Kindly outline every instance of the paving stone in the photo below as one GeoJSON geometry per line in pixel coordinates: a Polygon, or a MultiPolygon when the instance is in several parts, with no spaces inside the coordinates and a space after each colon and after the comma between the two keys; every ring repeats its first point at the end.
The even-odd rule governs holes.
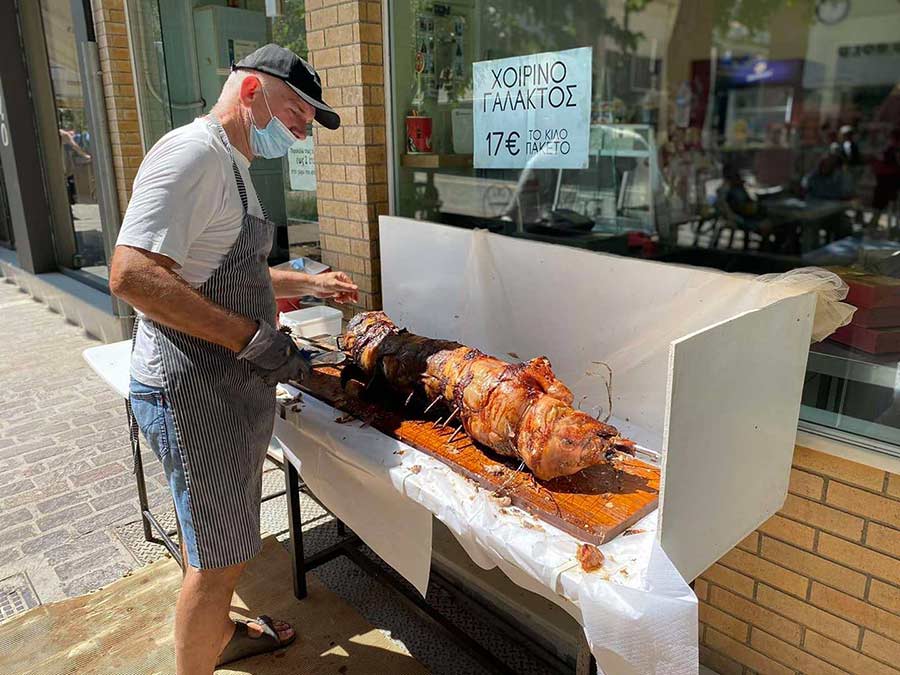
{"type": "MultiPolygon", "coordinates": [[[[116,475],[94,484],[95,491],[100,492],[111,492],[129,486],[134,487],[135,483],[134,474],[129,470],[123,470],[116,475]]],[[[149,483],[150,472],[146,472],[146,477],[145,481],[149,483]]]]}
{"type": "Polygon", "coordinates": [[[30,510],[26,508],[20,508],[13,511],[0,514],[0,531],[16,526],[28,523],[33,517],[30,510]]]}
{"type": "Polygon", "coordinates": [[[21,558],[22,554],[18,548],[14,547],[10,547],[5,549],[0,550],[0,568],[1,568],[21,558]]]}
{"type": "Polygon", "coordinates": [[[89,515],[93,512],[89,504],[83,503],[69,508],[52,515],[46,516],[38,519],[37,524],[41,531],[45,532],[61,526],[71,524],[78,519],[89,515]]]}
{"type": "Polygon", "coordinates": [[[112,562],[120,562],[120,553],[118,549],[111,545],[106,548],[95,550],[84,556],[55,566],[54,571],[59,579],[64,582],[87,575],[96,570],[107,566],[112,562]]]}
{"type": "Polygon", "coordinates": [[[88,425],[110,418],[109,412],[105,410],[103,412],[87,415],[83,415],[73,421],[74,426],[79,428],[88,425]]]}
{"type": "Polygon", "coordinates": [[[0,473],[0,488],[8,483],[15,482],[13,481],[21,480],[22,476],[20,472],[24,470],[23,467],[14,465],[13,467],[3,469],[0,473]]]}
{"type": "Polygon", "coordinates": [[[111,430],[115,430],[117,433],[126,423],[126,417],[123,409],[121,416],[108,414],[103,418],[93,423],[92,426],[96,431],[111,430]]]}
{"type": "Polygon", "coordinates": [[[124,576],[133,569],[133,565],[123,561],[118,561],[100,569],[95,569],[84,575],[64,584],[63,590],[67,596],[76,596],[91,592],[103,587],[111,583],[124,576]]]}
{"type": "Polygon", "coordinates": [[[74,533],[64,529],[63,529],[44,534],[24,542],[21,545],[22,552],[27,555],[41,552],[49,549],[58,547],[72,541],[75,537],[74,533]]]}
{"type": "Polygon", "coordinates": [[[0,549],[3,549],[17,546],[18,543],[32,538],[40,534],[33,523],[30,523],[4,532],[2,537],[0,537],[0,549]]]}
{"type": "Polygon", "coordinates": [[[136,499],[133,505],[125,505],[98,513],[96,512],[87,517],[72,523],[71,527],[76,533],[85,534],[109,526],[119,525],[140,518],[140,513],[136,499]]]}
{"type": "Polygon", "coordinates": [[[36,503],[37,510],[44,515],[51,514],[64,509],[70,508],[79,504],[87,502],[89,496],[86,491],[70,491],[55,497],[36,503]]]}
{"type": "Polygon", "coordinates": [[[28,463],[37,462],[47,459],[56,459],[64,455],[68,454],[69,450],[64,444],[48,444],[43,445],[40,449],[34,451],[23,455],[23,459],[28,463]]]}
{"type": "Polygon", "coordinates": [[[11,497],[5,497],[0,500],[0,511],[3,511],[24,505],[33,504],[44,499],[66,492],[69,488],[65,481],[56,480],[48,475],[42,482],[41,486],[30,491],[22,492],[11,497]]]}
{"type": "Polygon", "coordinates": [[[69,533],[63,545],[49,549],[44,552],[45,559],[51,566],[56,567],[64,563],[81,558],[100,550],[108,549],[113,546],[113,535],[101,530],[86,535],[74,536],[69,533]]]}
{"type": "MultiPolygon", "coordinates": [[[[67,421],[65,422],[61,422],[41,428],[40,433],[43,435],[52,435],[71,430],[73,425],[67,421]]],[[[43,411],[34,417],[37,417],[43,416],[43,411]]]]}
{"type": "Polygon", "coordinates": [[[90,500],[89,503],[94,510],[100,512],[112,507],[116,507],[124,505],[128,506],[137,505],[138,501],[136,488],[133,484],[115,491],[107,492],[90,500]]]}
{"type": "Polygon", "coordinates": [[[105,479],[128,471],[125,466],[118,462],[114,462],[109,464],[98,467],[82,473],[70,476],[70,479],[75,486],[82,486],[97,483],[105,479]]]}
{"type": "Polygon", "coordinates": [[[16,495],[23,492],[33,489],[35,485],[33,481],[29,479],[25,479],[6,485],[3,490],[3,494],[6,496],[16,495]]]}
{"type": "MultiPolygon", "coordinates": [[[[130,444],[116,441],[98,444],[95,448],[95,452],[88,458],[92,466],[97,467],[114,462],[118,462],[125,466],[130,473],[133,469],[133,454],[130,444]]],[[[149,464],[145,461],[145,470],[150,469],[149,464]]]]}

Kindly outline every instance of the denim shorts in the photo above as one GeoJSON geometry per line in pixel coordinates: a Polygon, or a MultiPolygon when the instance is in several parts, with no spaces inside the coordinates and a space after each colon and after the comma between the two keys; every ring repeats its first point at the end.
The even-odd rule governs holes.
{"type": "Polygon", "coordinates": [[[186,550],[189,564],[194,567],[200,567],[195,529],[191,513],[189,492],[186,485],[183,455],[178,443],[172,412],[163,389],[146,385],[132,378],[130,384],[130,401],[133,413],[141,431],[157,458],[162,463],[174,502],[182,539],[186,550]]]}

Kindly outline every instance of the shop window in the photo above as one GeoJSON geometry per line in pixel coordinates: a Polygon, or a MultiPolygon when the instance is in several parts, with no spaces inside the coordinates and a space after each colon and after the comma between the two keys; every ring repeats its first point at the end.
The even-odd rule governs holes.
{"type": "MultiPolygon", "coordinates": [[[[130,34],[137,75],[137,84],[144,148],[148,149],[168,131],[207,113],[215,103],[233,62],[267,42],[276,42],[307,58],[304,0],[210,2],[206,0],[127,0],[130,34]]],[[[255,187],[270,217],[279,225],[272,256],[273,262],[301,256],[319,259],[319,235],[312,133],[305,141],[298,141],[285,159],[256,159],[251,167],[255,187]]]]}
{"type": "Polygon", "coordinates": [[[832,268],[854,285],[852,298],[861,308],[854,323],[811,349],[801,417],[804,423],[826,433],[845,433],[883,447],[900,444],[900,281],[900,37],[900,5],[871,0],[848,3],[675,0],[490,0],[401,0],[390,5],[395,207],[398,215],[617,254],[752,273],[779,272],[810,265],[832,268]]]}
{"type": "MultiPolygon", "coordinates": [[[[315,164],[314,159],[313,136],[311,129],[306,140],[295,143],[283,164],[285,211],[291,258],[304,256],[320,260],[315,164]]],[[[305,0],[286,0],[282,5],[280,13],[271,19],[272,41],[290,49],[303,58],[308,58],[308,49],[306,39],[305,0]]]]}
{"type": "Polygon", "coordinates": [[[75,250],[71,258],[57,250],[58,263],[64,268],[81,270],[102,283],[108,276],[106,247],[103,234],[103,225],[98,197],[90,117],[83,85],[71,5],[50,0],[41,0],[41,10],[56,112],[59,143],[62,161],[61,166],[47,165],[48,180],[64,182],[69,204],[69,223],[59,224],[74,231],[75,250]]]}

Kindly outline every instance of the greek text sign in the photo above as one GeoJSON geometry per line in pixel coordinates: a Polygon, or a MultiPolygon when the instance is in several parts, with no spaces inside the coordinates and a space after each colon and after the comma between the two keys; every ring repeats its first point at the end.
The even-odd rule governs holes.
{"type": "Polygon", "coordinates": [[[592,49],[588,47],[473,63],[474,96],[473,105],[474,129],[474,167],[482,168],[586,168],[588,164],[591,89],[592,49]]]}
{"type": "Polygon", "coordinates": [[[311,135],[303,140],[297,140],[290,148],[288,154],[290,189],[294,191],[316,191],[316,176],[314,154],[313,139],[311,135]]]}

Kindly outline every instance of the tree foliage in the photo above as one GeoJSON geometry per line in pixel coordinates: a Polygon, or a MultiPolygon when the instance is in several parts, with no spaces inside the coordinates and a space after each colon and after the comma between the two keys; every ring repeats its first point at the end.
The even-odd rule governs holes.
{"type": "Polygon", "coordinates": [[[284,11],[282,16],[273,21],[273,41],[282,46],[289,49],[302,58],[307,58],[307,47],[305,17],[305,0],[284,0],[284,11]]]}

